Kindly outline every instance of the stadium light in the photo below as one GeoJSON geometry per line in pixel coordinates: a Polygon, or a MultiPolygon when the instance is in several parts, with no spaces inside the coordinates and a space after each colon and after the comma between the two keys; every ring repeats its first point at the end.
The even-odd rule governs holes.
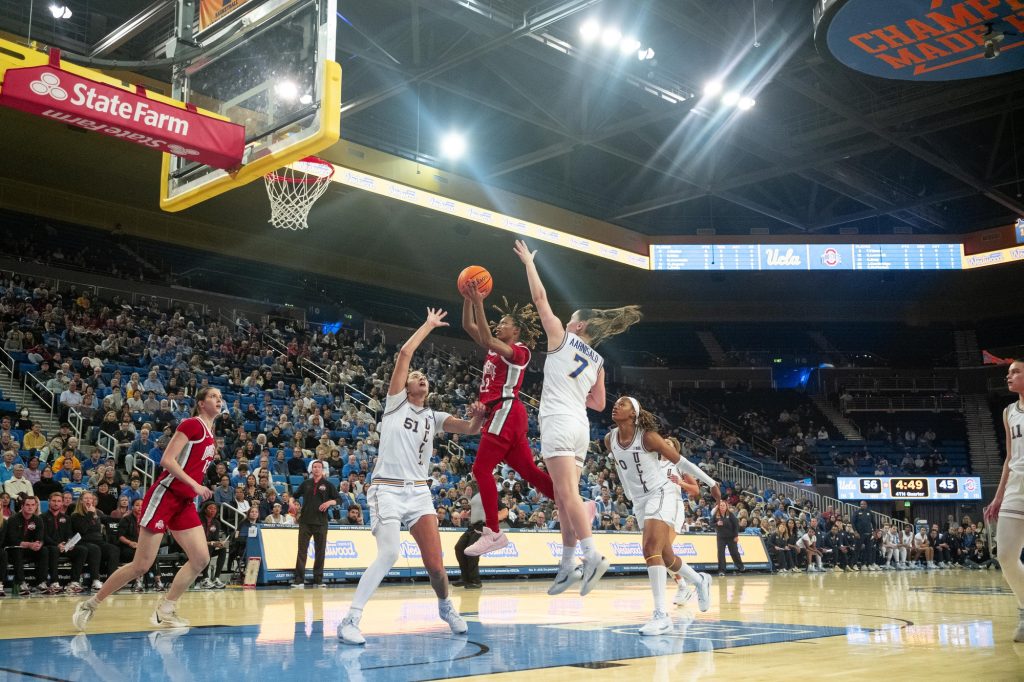
{"type": "Polygon", "coordinates": [[[453,160],[460,158],[466,152],[467,146],[466,139],[461,134],[454,132],[449,132],[441,140],[441,151],[444,156],[453,160]]]}
{"type": "Polygon", "coordinates": [[[723,83],[718,80],[714,80],[706,82],[703,89],[703,94],[708,97],[714,97],[720,94],[724,88],[723,83]]]}
{"type": "Polygon", "coordinates": [[[739,101],[741,97],[740,93],[736,91],[730,91],[723,95],[721,99],[722,104],[726,106],[732,106],[736,105],[739,101]]]}
{"type": "Polygon", "coordinates": [[[654,49],[644,46],[635,36],[629,35],[624,36],[621,30],[614,26],[603,26],[595,19],[588,19],[580,26],[579,31],[582,43],[590,45],[599,41],[602,47],[609,49],[618,49],[622,56],[636,54],[638,61],[652,60],[655,55],[654,49]]]}
{"type": "Polygon", "coordinates": [[[607,48],[613,48],[619,45],[622,38],[620,30],[614,27],[606,27],[601,34],[601,45],[607,48]]]}
{"type": "Polygon", "coordinates": [[[628,55],[632,53],[636,52],[640,49],[641,45],[640,41],[633,37],[623,37],[619,45],[620,52],[624,55],[628,55]]]}
{"type": "Polygon", "coordinates": [[[580,28],[581,37],[584,43],[592,43],[601,35],[601,28],[597,21],[590,19],[583,23],[580,28]]]}
{"type": "Polygon", "coordinates": [[[737,105],[737,109],[744,111],[751,109],[756,104],[756,100],[748,96],[743,96],[738,100],[737,105]]]}
{"type": "Polygon", "coordinates": [[[54,3],[48,6],[52,16],[56,19],[68,19],[72,17],[72,12],[70,8],[62,4],[54,3]]]}

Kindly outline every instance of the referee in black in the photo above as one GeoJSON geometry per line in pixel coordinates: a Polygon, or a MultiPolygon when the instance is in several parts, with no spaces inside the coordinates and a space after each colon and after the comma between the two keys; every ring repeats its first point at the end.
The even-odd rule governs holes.
{"type": "Polygon", "coordinates": [[[298,545],[293,587],[304,588],[305,570],[309,540],[313,537],[315,551],[313,584],[325,588],[323,575],[328,528],[328,519],[327,510],[337,504],[338,492],[334,485],[324,476],[323,463],[319,460],[312,462],[311,469],[312,477],[303,481],[293,496],[302,500],[298,523],[298,545]]]}

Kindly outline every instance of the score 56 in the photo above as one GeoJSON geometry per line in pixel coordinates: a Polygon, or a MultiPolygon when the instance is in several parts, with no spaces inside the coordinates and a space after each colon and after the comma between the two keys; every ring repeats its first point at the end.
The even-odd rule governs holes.
{"type": "Polygon", "coordinates": [[[870,494],[876,494],[881,492],[882,488],[881,480],[876,478],[865,478],[860,480],[859,487],[861,493],[870,494]]]}

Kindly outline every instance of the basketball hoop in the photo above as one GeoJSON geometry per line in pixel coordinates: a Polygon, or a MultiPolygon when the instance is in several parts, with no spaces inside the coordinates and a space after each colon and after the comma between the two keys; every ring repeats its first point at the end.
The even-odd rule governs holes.
{"type": "Polygon", "coordinates": [[[309,156],[263,176],[271,206],[271,215],[269,222],[277,228],[299,230],[308,228],[307,219],[311,206],[326,190],[334,173],[334,167],[331,163],[313,156],[309,156]]]}

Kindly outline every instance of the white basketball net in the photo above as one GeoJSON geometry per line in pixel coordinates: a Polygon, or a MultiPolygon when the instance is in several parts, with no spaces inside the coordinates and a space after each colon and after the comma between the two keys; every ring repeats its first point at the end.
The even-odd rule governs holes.
{"type": "Polygon", "coordinates": [[[327,189],[334,171],[333,164],[314,157],[308,157],[265,175],[264,179],[271,206],[271,215],[269,222],[277,228],[299,230],[308,228],[307,219],[311,206],[327,189]]]}

